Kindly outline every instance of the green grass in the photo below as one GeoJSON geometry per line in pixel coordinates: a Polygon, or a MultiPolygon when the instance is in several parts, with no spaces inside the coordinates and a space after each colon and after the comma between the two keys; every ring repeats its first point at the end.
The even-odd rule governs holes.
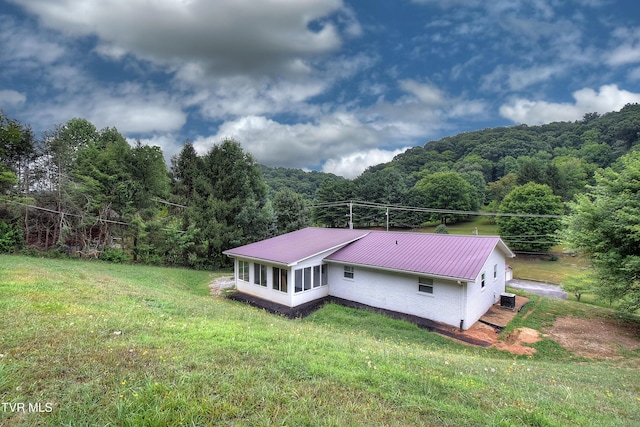
{"type": "MultiPolygon", "coordinates": [[[[0,411],[0,425],[15,426],[53,425],[310,425],[380,425],[609,426],[640,425],[640,376],[637,353],[629,352],[623,362],[595,361],[578,358],[546,341],[534,357],[517,357],[497,350],[468,347],[398,320],[330,304],[304,320],[290,320],[220,297],[210,296],[207,285],[216,274],[185,270],[0,255],[0,403],[51,404],[52,412],[38,413],[0,411]]],[[[539,328],[563,310],[587,310],[581,305],[565,301],[562,307],[539,305],[524,321],[539,328]]]]}

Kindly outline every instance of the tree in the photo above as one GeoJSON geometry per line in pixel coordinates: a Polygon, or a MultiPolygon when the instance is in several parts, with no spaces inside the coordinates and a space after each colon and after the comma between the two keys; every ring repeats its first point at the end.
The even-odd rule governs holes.
{"type": "Polygon", "coordinates": [[[632,312],[640,309],[640,152],[635,151],[621,157],[619,161],[611,167],[597,172],[595,177],[596,183],[588,193],[578,195],[575,202],[570,205],[570,214],[564,222],[565,230],[563,237],[572,249],[591,257],[597,280],[596,292],[601,296],[612,301],[619,301],[622,307],[632,312]]]}
{"type": "Polygon", "coordinates": [[[188,202],[188,215],[185,225],[193,225],[201,231],[195,246],[202,267],[229,265],[229,259],[222,254],[224,250],[268,237],[273,234],[272,213],[267,204],[266,189],[258,165],[249,153],[244,152],[239,142],[228,139],[212,147],[207,154],[202,157],[200,173],[193,177],[193,196],[188,202]]]}
{"type": "Polygon", "coordinates": [[[29,192],[29,165],[36,157],[36,147],[34,135],[29,126],[23,125],[17,121],[9,118],[0,111],[0,194],[6,192],[15,186],[19,186],[18,190],[23,193],[29,192]]]}
{"type": "Polygon", "coordinates": [[[517,176],[517,181],[518,185],[523,185],[529,183],[529,182],[542,183],[544,182],[544,174],[543,169],[540,163],[537,159],[525,157],[526,158],[520,158],[517,160],[522,161],[517,176]]]}
{"type": "Polygon", "coordinates": [[[276,194],[273,200],[272,205],[274,212],[277,234],[282,234],[301,229],[309,226],[309,209],[306,204],[304,198],[299,194],[289,189],[283,189],[276,194]]]}
{"type": "MultiPolygon", "coordinates": [[[[477,192],[458,172],[439,172],[427,176],[418,181],[414,188],[423,194],[425,207],[438,209],[468,211],[472,210],[477,203],[473,199],[477,192]]],[[[448,219],[458,219],[464,217],[464,215],[445,214],[434,214],[434,216],[439,217],[442,223],[445,225],[448,219]]]]}
{"type": "MultiPolygon", "coordinates": [[[[353,181],[354,186],[355,198],[362,201],[384,204],[401,204],[407,190],[406,185],[406,177],[396,169],[390,167],[374,171],[370,168],[353,181]]],[[[366,226],[375,225],[386,224],[386,213],[385,209],[379,207],[371,208],[358,206],[355,212],[355,221],[366,226]]],[[[392,216],[390,222],[396,222],[392,216]]]]}
{"type": "Polygon", "coordinates": [[[517,175],[514,173],[509,173],[498,180],[494,182],[490,182],[487,186],[486,192],[487,196],[490,201],[494,201],[500,203],[508,193],[510,193],[517,185],[517,175]]]}
{"type": "Polygon", "coordinates": [[[351,200],[354,194],[353,189],[353,182],[341,177],[327,177],[319,187],[316,196],[317,204],[326,205],[314,208],[314,217],[316,222],[332,227],[340,228],[349,226],[349,209],[346,201],[351,200]],[[325,204],[331,204],[337,202],[346,202],[340,205],[328,206],[325,204]]]}
{"type": "MultiPolygon", "coordinates": [[[[547,252],[553,245],[554,236],[560,225],[560,221],[556,218],[540,217],[499,216],[496,220],[501,235],[513,249],[524,251],[547,252]]],[[[504,213],[546,215],[561,215],[563,211],[563,205],[559,196],[555,196],[550,188],[546,185],[531,182],[522,186],[517,187],[506,196],[500,205],[499,212],[504,213]]]]}
{"type": "Polygon", "coordinates": [[[591,292],[593,290],[594,286],[593,287],[594,281],[592,275],[588,272],[581,272],[581,273],[573,275],[565,279],[562,283],[562,287],[565,291],[570,293],[574,295],[579,303],[581,299],[581,296],[585,293],[591,292]]]}

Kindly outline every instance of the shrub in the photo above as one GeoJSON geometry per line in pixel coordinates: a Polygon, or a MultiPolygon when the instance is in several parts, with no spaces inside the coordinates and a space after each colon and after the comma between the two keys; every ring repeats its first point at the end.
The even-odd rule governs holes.
{"type": "Polygon", "coordinates": [[[100,254],[100,259],[108,262],[117,263],[123,263],[127,261],[127,256],[122,250],[118,249],[113,249],[107,248],[100,254]]]}
{"type": "Polygon", "coordinates": [[[23,240],[22,234],[20,229],[14,225],[9,224],[4,222],[0,222],[0,253],[4,253],[13,252],[17,250],[22,246],[23,240]]]}

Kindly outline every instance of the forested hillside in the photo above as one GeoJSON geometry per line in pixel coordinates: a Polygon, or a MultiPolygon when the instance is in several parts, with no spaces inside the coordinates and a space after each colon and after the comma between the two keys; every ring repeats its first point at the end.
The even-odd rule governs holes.
{"type": "Polygon", "coordinates": [[[204,155],[198,155],[188,141],[167,167],[160,148],[130,143],[114,128],[97,129],[85,119],[74,119],[36,137],[27,125],[0,115],[0,251],[32,250],[57,254],[200,268],[209,268],[229,264],[222,250],[312,224],[335,227],[348,227],[349,209],[346,203],[330,206],[337,201],[358,200],[381,206],[353,206],[353,220],[358,227],[386,225],[388,205],[428,208],[432,211],[390,210],[388,221],[393,227],[418,227],[428,221],[446,223],[463,220],[477,211],[533,215],[529,217],[497,216],[501,234],[512,239],[514,250],[547,251],[568,203],[593,183],[596,170],[610,166],[638,145],[640,138],[640,106],[635,104],[607,114],[589,113],[580,122],[562,122],[539,126],[515,126],[462,133],[407,150],[390,162],[371,167],[352,181],[330,174],[261,166],[241,146],[241,142],[225,139],[204,155]]]}

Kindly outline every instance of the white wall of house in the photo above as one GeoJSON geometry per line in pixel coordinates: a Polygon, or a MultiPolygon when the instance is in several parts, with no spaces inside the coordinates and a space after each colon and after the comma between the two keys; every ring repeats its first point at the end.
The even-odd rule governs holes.
{"type": "MultiPolygon", "coordinates": [[[[322,253],[301,262],[291,267],[258,260],[235,258],[234,263],[234,274],[236,287],[238,291],[290,307],[297,306],[329,295],[328,280],[323,281],[321,276],[323,260],[328,253],[322,253]],[[274,289],[273,268],[287,269],[287,293],[274,289]],[[266,287],[255,283],[256,272],[254,266],[256,264],[264,265],[266,269],[266,287]],[[249,281],[241,280],[239,266],[241,261],[249,262],[249,281]],[[300,270],[303,281],[302,292],[296,292],[296,270],[300,270]],[[308,286],[305,285],[308,279],[308,286]]],[[[328,269],[328,264],[324,267],[328,269]]]]}
{"type": "Polygon", "coordinates": [[[363,267],[354,266],[353,279],[344,277],[344,264],[331,263],[329,271],[330,289],[330,295],[379,308],[410,314],[455,326],[459,326],[461,317],[461,301],[463,296],[464,286],[454,281],[433,278],[433,294],[429,294],[419,291],[419,277],[428,277],[363,267]]]}
{"type": "Polygon", "coordinates": [[[329,280],[326,285],[322,285],[322,277],[316,277],[318,272],[318,266],[321,273],[322,264],[325,264],[325,268],[329,268],[328,264],[324,263],[322,260],[332,252],[327,251],[305,260],[291,267],[291,277],[292,307],[321,298],[325,297],[329,295],[329,280]],[[311,284],[310,289],[306,290],[303,288],[302,292],[296,292],[295,286],[296,270],[302,270],[302,275],[305,282],[308,277],[305,273],[305,268],[311,277],[311,284]],[[318,279],[321,286],[314,286],[318,284],[318,279]]]}
{"type": "Polygon", "coordinates": [[[465,327],[469,327],[479,319],[494,304],[500,300],[500,294],[505,291],[505,259],[503,254],[496,248],[487,259],[482,269],[475,282],[469,282],[466,290],[467,310],[465,316],[465,327]],[[483,272],[485,284],[482,288],[482,276],[483,272]]]}
{"type": "Polygon", "coordinates": [[[280,265],[271,264],[261,261],[255,261],[247,259],[235,259],[234,264],[234,273],[236,288],[240,292],[258,297],[284,305],[291,306],[291,273],[288,267],[280,265]],[[287,270],[288,288],[288,292],[283,292],[273,289],[273,267],[282,268],[287,270]],[[257,263],[266,266],[266,287],[255,283],[255,273],[254,264],[257,263]],[[240,261],[246,261],[249,266],[249,281],[245,281],[241,279],[239,271],[239,265],[240,261]]]}

